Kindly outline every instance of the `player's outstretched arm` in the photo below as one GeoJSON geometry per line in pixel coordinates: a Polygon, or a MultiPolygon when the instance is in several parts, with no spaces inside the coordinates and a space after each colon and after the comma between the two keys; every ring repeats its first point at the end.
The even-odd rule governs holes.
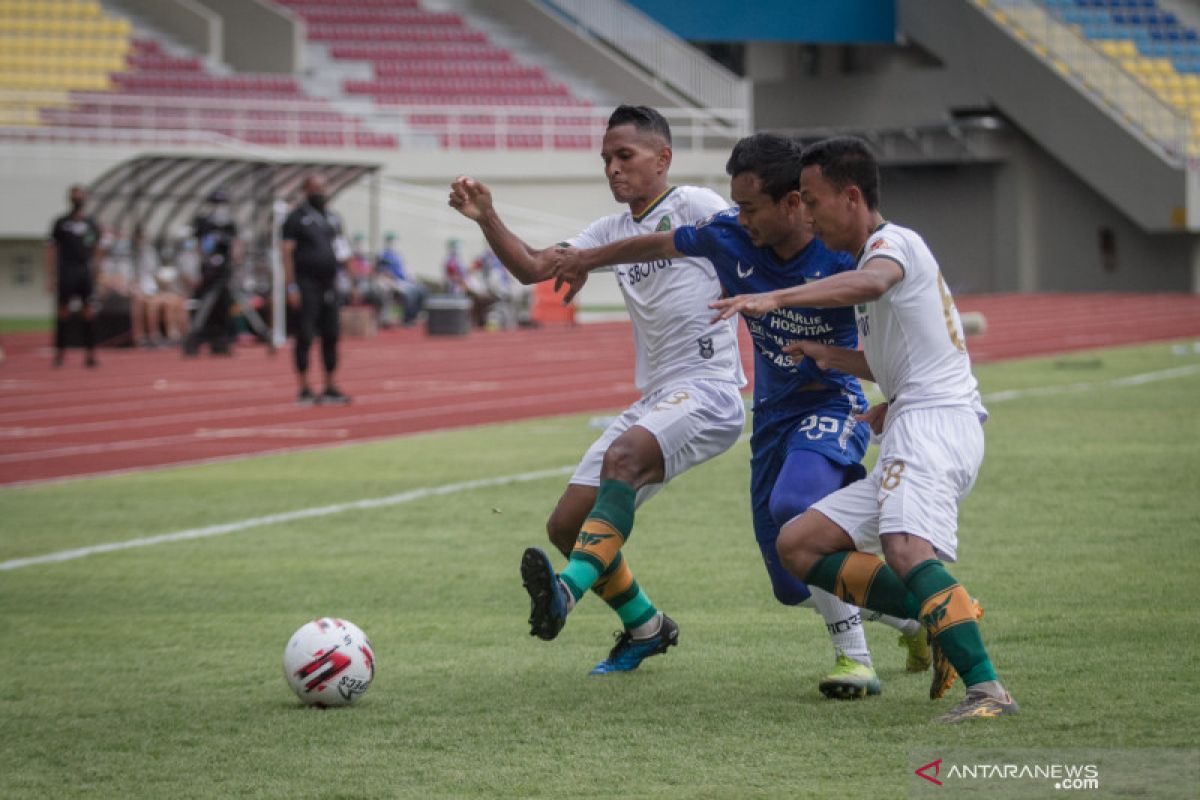
{"type": "Polygon", "coordinates": [[[563,284],[571,286],[563,301],[568,303],[582,287],[590,271],[607,266],[676,257],[683,254],[674,247],[674,234],[669,232],[639,235],[593,248],[581,249],[561,247],[555,249],[555,290],[559,290],[563,284]]]}
{"type": "Polygon", "coordinates": [[[854,271],[841,273],[808,283],[762,294],[740,295],[715,301],[709,307],[718,311],[713,321],[727,319],[738,313],[745,313],[751,316],[761,316],[779,308],[791,307],[829,308],[846,307],[876,300],[902,279],[905,273],[898,263],[888,258],[877,257],[870,260],[854,271]]]}
{"type": "Polygon", "coordinates": [[[450,185],[449,205],[478,224],[493,252],[511,273],[524,284],[538,283],[553,276],[553,249],[534,250],[505,226],[494,208],[490,189],[483,183],[466,176],[461,176],[450,185]]]}

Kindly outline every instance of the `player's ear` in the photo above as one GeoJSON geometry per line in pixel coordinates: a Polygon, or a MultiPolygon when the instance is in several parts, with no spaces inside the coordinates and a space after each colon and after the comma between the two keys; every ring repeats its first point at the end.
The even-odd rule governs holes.
{"type": "Polygon", "coordinates": [[[794,189],[785,194],[781,201],[784,205],[785,209],[790,213],[799,213],[803,210],[803,206],[799,189],[794,189]]]}
{"type": "Polygon", "coordinates": [[[659,149],[658,158],[658,167],[660,172],[666,172],[669,168],[672,162],[673,152],[671,145],[665,145],[659,149]]]}
{"type": "Polygon", "coordinates": [[[864,196],[859,186],[852,183],[846,186],[844,190],[845,195],[850,204],[855,207],[865,204],[864,196]]]}

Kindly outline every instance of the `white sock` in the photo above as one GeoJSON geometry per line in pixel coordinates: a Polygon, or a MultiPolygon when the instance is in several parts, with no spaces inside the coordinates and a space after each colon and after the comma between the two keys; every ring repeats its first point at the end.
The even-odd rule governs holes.
{"type": "Polygon", "coordinates": [[[871,666],[871,659],[861,621],[861,614],[858,608],[842,601],[825,590],[810,585],[812,606],[823,619],[830,634],[834,649],[861,664],[871,666]]]}
{"type": "Polygon", "coordinates": [[[566,599],[566,609],[568,613],[572,611],[576,604],[576,601],[572,593],[565,583],[559,578],[559,582],[566,599]]]}
{"type": "Polygon", "coordinates": [[[878,612],[862,609],[861,612],[863,622],[879,622],[889,626],[900,632],[906,636],[911,636],[917,633],[922,627],[919,621],[912,619],[903,619],[878,612]]]}
{"type": "Polygon", "coordinates": [[[657,634],[662,624],[663,619],[663,615],[660,610],[655,616],[648,621],[642,624],[627,630],[634,639],[645,639],[657,634]]]}

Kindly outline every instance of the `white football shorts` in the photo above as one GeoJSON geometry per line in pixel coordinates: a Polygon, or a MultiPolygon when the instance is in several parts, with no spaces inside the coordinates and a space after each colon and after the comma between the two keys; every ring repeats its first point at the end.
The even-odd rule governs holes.
{"type": "Polygon", "coordinates": [[[878,461],[868,476],[818,501],[812,506],[846,531],[859,550],[881,555],[880,534],[905,532],[926,539],[940,558],[953,563],[957,557],[958,504],[971,492],[983,460],[984,440],[982,425],[974,411],[968,408],[910,408],[891,421],[882,439],[878,461]]]}
{"type": "Polygon", "coordinates": [[[736,384],[724,381],[696,379],[676,381],[641,398],[611,422],[582,458],[569,483],[587,486],[599,486],[604,455],[613,441],[634,425],[646,428],[656,439],[664,455],[665,477],[664,483],[647,485],[638,491],[637,502],[639,506],[676,476],[728,450],[743,433],[746,414],[744,401],[736,384]]]}

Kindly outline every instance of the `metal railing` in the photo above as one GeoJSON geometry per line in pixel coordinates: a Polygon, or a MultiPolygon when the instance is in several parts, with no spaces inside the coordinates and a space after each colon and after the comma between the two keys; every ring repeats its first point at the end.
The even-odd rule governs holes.
{"type": "Polygon", "coordinates": [[[637,9],[616,0],[541,0],[548,6],[593,35],[598,37],[645,70],[652,81],[675,91],[694,103],[710,108],[714,112],[736,109],[737,115],[727,118],[742,136],[749,132],[752,103],[752,87],[750,82],[719,65],[637,9]]]}
{"type": "MultiPolygon", "coordinates": [[[[10,139],[18,135],[26,140],[63,139],[69,133],[98,142],[107,136],[120,141],[135,140],[141,133],[158,140],[173,134],[203,133],[268,147],[331,147],[380,151],[394,149],[599,150],[610,110],[586,106],[409,104],[391,107],[365,101],[330,104],[323,101],[170,96],[91,92],[72,93],[67,100],[62,93],[0,91],[0,123],[10,139]]],[[[713,117],[739,118],[742,110],[719,108],[664,108],[677,151],[729,147],[742,132],[713,117]]]]}
{"type": "Polygon", "coordinates": [[[1074,27],[1061,20],[1039,0],[975,0],[1000,26],[1027,48],[1052,65],[1059,74],[1106,111],[1114,120],[1135,132],[1170,163],[1179,166],[1187,165],[1188,157],[1197,155],[1195,133],[1188,117],[1168,103],[1098,48],[1074,27]]]}

